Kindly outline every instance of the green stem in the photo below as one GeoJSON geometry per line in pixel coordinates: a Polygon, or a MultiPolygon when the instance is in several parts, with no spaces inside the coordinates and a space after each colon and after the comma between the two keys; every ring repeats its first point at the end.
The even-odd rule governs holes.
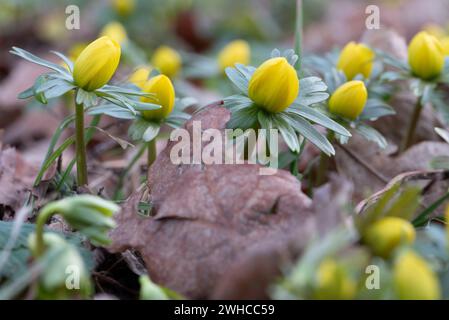
{"type": "Polygon", "coordinates": [[[34,258],[38,258],[42,256],[45,251],[44,236],[44,227],[46,223],[50,218],[51,216],[57,212],[56,208],[55,203],[49,203],[51,204],[45,206],[40,212],[37,218],[35,231],[36,239],[36,257],[34,258]]]}
{"type": "Polygon", "coordinates": [[[302,0],[296,0],[296,13],[295,34],[295,51],[296,53],[299,57],[297,64],[297,70],[299,74],[301,74],[302,68],[302,52],[303,30],[303,5],[302,0]]]}
{"type": "Polygon", "coordinates": [[[415,132],[420,116],[423,107],[422,102],[422,97],[418,97],[412,116],[411,121],[409,125],[405,136],[402,142],[400,150],[401,154],[403,152],[412,145],[415,132]]]}
{"type": "Polygon", "coordinates": [[[75,138],[76,152],[77,174],[77,182],[78,186],[83,186],[88,184],[87,168],[86,157],[86,148],[84,138],[85,140],[84,133],[84,108],[83,104],[76,103],[75,124],[75,132],[76,130],[75,138]]]}
{"type": "MultiPolygon", "coordinates": [[[[330,157],[323,152],[321,152],[316,181],[316,186],[320,186],[325,180],[327,173],[328,170],[330,157]]],[[[334,137],[334,133],[330,130],[327,135],[328,140],[332,143],[332,141],[334,137]]]]}
{"type": "Polygon", "coordinates": [[[156,146],[156,138],[154,138],[154,139],[148,142],[148,147],[147,162],[148,168],[152,165],[156,158],[156,151],[157,153],[156,146]]]}

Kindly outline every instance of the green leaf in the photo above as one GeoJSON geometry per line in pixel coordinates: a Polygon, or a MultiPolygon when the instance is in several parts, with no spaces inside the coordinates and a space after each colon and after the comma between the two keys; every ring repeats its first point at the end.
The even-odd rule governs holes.
{"type": "Polygon", "coordinates": [[[433,158],[430,163],[430,167],[433,169],[438,169],[449,170],[449,156],[438,156],[434,158],[433,158]]]}
{"type": "Polygon", "coordinates": [[[138,118],[137,120],[133,122],[128,131],[128,134],[131,138],[132,139],[136,141],[141,140],[147,141],[147,142],[152,140],[156,137],[159,132],[160,128],[160,124],[156,122],[154,122],[148,121],[142,118],[138,118]],[[143,140],[145,139],[151,139],[149,140],[143,140]]]}
{"type": "Polygon", "coordinates": [[[87,113],[90,115],[95,115],[104,114],[115,118],[131,120],[136,118],[136,115],[135,115],[130,111],[129,110],[110,103],[106,103],[98,106],[96,106],[89,108],[87,113]]]}
{"type": "Polygon", "coordinates": [[[225,72],[230,81],[244,94],[247,95],[248,93],[248,86],[249,82],[245,75],[239,71],[235,68],[233,68],[229,67],[225,69],[225,72]]]}
{"type": "Polygon", "coordinates": [[[291,114],[289,115],[285,115],[284,119],[288,121],[296,131],[313,144],[319,149],[325,153],[326,155],[331,156],[335,154],[335,149],[325,136],[323,135],[317,130],[306,120],[300,116],[295,114],[291,114]]]}
{"type": "Polygon", "coordinates": [[[384,116],[396,114],[395,110],[387,104],[380,100],[376,99],[369,99],[366,104],[364,109],[362,113],[359,117],[358,119],[361,120],[368,120],[377,119],[384,116]]]}
{"type": "Polygon", "coordinates": [[[224,102],[224,107],[228,109],[232,112],[236,111],[240,109],[247,108],[251,107],[253,105],[253,101],[246,96],[242,95],[232,95],[234,96],[227,97],[223,100],[224,102]]]}
{"type": "Polygon", "coordinates": [[[155,123],[151,122],[151,123],[147,128],[143,134],[143,135],[142,139],[146,142],[149,142],[155,139],[159,133],[160,129],[160,125],[157,123],[155,123]]]}
{"type": "Polygon", "coordinates": [[[449,132],[447,130],[440,128],[437,127],[434,129],[437,134],[447,143],[449,143],[449,132]]]}
{"type": "Polygon", "coordinates": [[[294,152],[299,152],[300,148],[300,146],[297,133],[295,131],[283,117],[279,115],[274,115],[273,117],[273,121],[275,126],[280,132],[283,138],[290,150],[294,152]]]}
{"type": "Polygon", "coordinates": [[[329,129],[343,136],[351,137],[351,133],[345,128],[338,123],[316,110],[309,107],[303,106],[298,109],[287,109],[286,112],[289,113],[294,113],[300,116],[316,123],[317,124],[329,129]]]}
{"type": "Polygon", "coordinates": [[[27,51],[17,47],[13,47],[11,51],[9,52],[31,62],[48,68],[65,75],[69,75],[66,69],[59,65],[43,59],[36,56],[27,51]]]}
{"type": "Polygon", "coordinates": [[[387,147],[387,142],[384,136],[379,132],[373,128],[364,124],[359,123],[356,127],[355,130],[366,139],[373,142],[377,143],[379,147],[383,149],[387,147]]]}
{"type": "Polygon", "coordinates": [[[239,128],[244,130],[250,128],[254,128],[257,123],[259,108],[255,106],[239,109],[231,114],[231,118],[227,124],[227,128],[235,129],[239,128]]]}
{"type": "Polygon", "coordinates": [[[71,73],[72,71],[73,73],[74,66],[72,61],[67,57],[63,54],[57,51],[49,51],[52,53],[56,55],[64,61],[64,62],[68,67],[71,73]]]}

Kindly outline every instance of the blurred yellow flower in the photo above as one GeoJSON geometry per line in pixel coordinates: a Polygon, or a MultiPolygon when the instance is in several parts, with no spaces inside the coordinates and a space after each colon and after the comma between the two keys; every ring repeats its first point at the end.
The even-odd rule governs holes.
{"type": "Polygon", "coordinates": [[[345,270],[344,266],[340,265],[332,259],[326,259],[319,265],[316,277],[315,298],[322,300],[336,299],[337,300],[345,300],[352,299],[355,297],[357,285],[354,280],[350,278],[347,270],[345,270]]]}
{"type": "Polygon", "coordinates": [[[393,276],[394,287],[397,297],[402,300],[436,300],[441,298],[441,290],[437,275],[432,270],[423,258],[411,250],[408,250],[400,255],[394,265],[393,276]]]}
{"type": "Polygon", "coordinates": [[[365,86],[364,82],[358,80],[354,80],[345,83],[336,90],[332,95],[329,101],[329,110],[333,113],[348,119],[355,120],[362,112],[366,104],[368,96],[367,90],[365,86]]]}
{"type": "Polygon", "coordinates": [[[246,65],[250,62],[250,57],[251,53],[249,44],[243,40],[235,40],[226,45],[221,51],[218,56],[218,61],[220,69],[222,72],[228,67],[233,67],[236,63],[240,63],[246,65]]]}
{"type": "Polygon", "coordinates": [[[150,74],[152,70],[153,69],[149,66],[144,66],[136,69],[133,73],[129,78],[129,82],[133,83],[134,84],[141,89],[143,89],[148,80],[150,74]]]}
{"type": "Polygon", "coordinates": [[[171,78],[175,77],[178,73],[181,67],[181,57],[178,52],[171,48],[167,46],[161,46],[154,52],[151,63],[154,67],[158,69],[163,74],[171,78]]]}
{"type": "Polygon", "coordinates": [[[159,75],[150,79],[144,86],[143,91],[147,93],[152,93],[156,96],[147,98],[146,96],[141,99],[144,102],[152,103],[160,105],[161,108],[157,110],[142,111],[142,116],[147,120],[159,120],[167,118],[172,111],[174,106],[175,98],[175,91],[173,85],[171,81],[167,76],[163,75],[159,75]]]}
{"type": "Polygon", "coordinates": [[[127,39],[127,33],[123,25],[118,22],[111,22],[104,26],[100,34],[101,36],[105,36],[109,37],[114,40],[118,43],[122,45],[127,39]]]}
{"type": "Polygon", "coordinates": [[[417,76],[425,80],[429,80],[439,75],[442,71],[444,67],[444,57],[443,48],[440,41],[435,37],[423,31],[417,34],[412,40],[409,45],[408,54],[409,63],[413,73],[417,76]]]}
{"type": "Polygon", "coordinates": [[[81,53],[74,63],[73,77],[76,85],[87,91],[93,91],[103,86],[111,79],[117,68],[120,60],[121,52],[120,45],[112,39],[104,36],[90,43],[81,53]]]}
{"type": "Polygon", "coordinates": [[[135,7],[135,0],[113,0],[113,6],[115,10],[119,15],[123,16],[127,16],[129,15],[134,11],[135,7]]]}
{"type": "Polygon", "coordinates": [[[363,236],[364,241],[373,251],[377,255],[388,258],[397,247],[404,244],[410,244],[414,242],[416,234],[413,225],[407,220],[397,217],[385,217],[375,222],[368,228],[363,236]]]}
{"type": "Polygon", "coordinates": [[[447,56],[449,56],[449,36],[446,37],[441,40],[441,42],[442,46],[444,55],[447,56]]]}
{"type": "Polygon", "coordinates": [[[276,58],[272,58],[266,61],[258,67],[250,79],[248,89],[248,96],[253,101],[261,108],[274,113],[281,112],[288,108],[294,101],[297,97],[299,92],[299,81],[296,70],[292,67],[284,57],[278,57],[276,58]]]}
{"type": "Polygon", "coordinates": [[[366,78],[370,76],[372,71],[374,62],[375,54],[371,49],[363,44],[359,44],[354,42],[349,42],[343,49],[340,54],[337,64],[337,68],[345,73],[347,80],[352,80],[356,75],[361,74],[366,78]]]}

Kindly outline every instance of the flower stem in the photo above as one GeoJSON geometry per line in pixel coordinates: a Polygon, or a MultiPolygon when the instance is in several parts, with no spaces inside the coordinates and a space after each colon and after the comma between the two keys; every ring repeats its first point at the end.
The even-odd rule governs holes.
{"type": "MultiPolygon", "coordinates": [[[[317,175],[316,179],[316,183],[315,186],[319,186],[323,183],[324,183],[327,173],[328,170],[330,157],[323,152],[321,152],[317,175]]],[[[328,140],[332,143],[332,141],[334,137],[334,132],[330,131],[329,131],[327,135],[328,140]]]]}
{"type": "Polygon", "coordinates": [[[83,186],[88,184],[87,170],[86,157],[86,148],[84,138],[84,108],[83,104],[76,103],[75,124],[75,129],[76,133],[75,137],[76,151],[77,177],[77,182],[78,186],[83,186]]]}
{"type": "Polygon", "coordinates": [[[57,211],[54,203],[53,203],[46,205],[40,212],[37,218],[36,225],[35,233],[36,237],[36,257],[34,258],[38,258],[42,256],[45,251],[45,247],[43,233],[44,235],[44,227],[46,223],[55,212],[57,211]]]}
{"type": "Polygon", "coordinates": [[[303,28],[303,1],[301,0],[296,0],[296,13],[295,34],[295,51],[296,53],[299,57],[297,64],[297,68],[298,74],[301,74],[302,62],[302,50],[303,28]]]}
{"type": "Polygon", "coordinates": [[[415,132],[420,116],[423,107],[422,102],[422,97],[418,97],[413,113],[410,124],[409,124],[406,135],[405,135],[401,145],[400,151],[401,153],[403,152],[412,145],[415,132]]]}
{"type": "Polygon", "coordinates": [[[148,168],[152,165],[156,158],[156,152],[157,154],[156,145],[156,138],[154,138],[154,139],[148,142],[148,146],[147,161],[148,168]]]}

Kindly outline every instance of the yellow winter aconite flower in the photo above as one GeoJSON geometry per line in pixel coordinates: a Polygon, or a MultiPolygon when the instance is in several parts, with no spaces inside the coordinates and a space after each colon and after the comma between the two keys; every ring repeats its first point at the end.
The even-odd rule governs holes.
{"type": "Polygon", "coordinates": [[[113,6],[115,10],[119,15],[123,16],[127,16],[131,14],[134,10],[135,6],[135,0],[113,0],[113,6]]]}
{"type": "Polygon", "coordinates": [[[231,42],[222,49],[218,56],[218,60],[219,66],[221,71],[223,71],[228,67],[233,67],[236,63],[240,63],[246,65],[250,62],[250,57],[251,53],[249,44],[243,40],[236,40],[231,42]]]}
{"type": "Polygon", "coordinates": [[[354,298],[356,291],[356,285],[355,280],[351,279],[344,267],[340,265],[335,261],[331,259],[326,259],[319,265],[317,273],[315,293],[315,298],[322,300],[336,299],[341,300],[346,300],[354,298]]]}
{"type": "Polygon", "coordinates": [[[121,51],[120,46],[116,41],[108,37],[101,37],[88,45],[81,53],[75,61],[73,75],[76,85],[87,91],[93,91],[103,86],[111,79],[117,68],[120,60],[121,51]]]}
{"type": "Polygon", "coordinates": [[[115,40],[117,43],[122,44],[127,40],[127,33],[123,25],[118,22],[111,22],[104,26],[101,32],[101,36],[105,36],[110,37],[110,38],[115,40]]]}
{"type": "Polygon", "coordinates": [[[282,112],[292,104],[297,97],[299,92],[299,80],[296,71],[288,62],[284,57],[279,57],[275,58],[272,58],[266,61],[256,69],[249,82],[248,91],[249,98],[257,104],[261,108],[273,113],[282,112]]]}
{"type": "Polygon", "coordinates": [[[150,79],[146,84],[143,89],[144,92],[149,93],[153,93],[155,97],[143,97],[141,101],[145,102],[157,104],[161,106],[161,108],[157,110],[151,110],[142,112],[143,117],[148,120],[158,120],[165,119],[172,111],[174,106],[175,98],[175,91],[173,85],[171,81],[167,76],[163,75],[159,75],[150,79]]]}
{"type": "Polygon", "coordinates": [[[444,57],[443,48],[440,41],[435,37],[425,32],[419,32],[412,40],[409,45],[408,54],[409,63],[412,70],[413,74],[425,80],[431,79],[439,75],[442,71],[444,67],[444,57]]]}
{"type": "Polygon", "coordinates": [[[340,54],[337,64],[337,68],[345,73],[348,80],[352,80],[357,74],[362,74],[366,78],[368,78],[372,72],[375,55],[374,51],[369,48],[363,44],[359,44],[354,42],[349,42],[343,49],[340,54]]]}
{"type": "Polygon", "coordinates": [[[442,46],[444,55],[447,56],[449,56],[449,36],[444,38],[441,41],[442,46]]]}
{"type": "Polygon", "coordinates": [[[163,74],[171,78],[177,75],[181,67],[181,57],[178,52],[171,48],[167,46],[160,46],[154,53],[151,63],[154,67],[158,69],[163,74]]]}
{"type": "Polygon", "coordinates": [[[399,256],[394,265],[393,276],[394,287],[397,297],[402,300],[436,300],[441,298],[441,289],[436,275],[429,266],[424,259],[412,251],[408,250],[399,256]]]}
{"type": "Polygon", "coordinates": [[[390,256],[394,249],[403,244],[410,244],[414,242],[416,234],[413,225],[408,221],[398,217],[385,217],[375,222],[368,228],[363,236],[363,239],[366,244],[370,246],[374,253],[378,255],[386,258],[390,256]]]}
{"type": "Polygon", "coordinates": [[[333,113],[349,119],[354,120],[361,114],[366,104],[368,96],[367,90],[363,81],[354,80],[345,83],[336,90],[332,95],[329,101],[329,110],[333,113]]]}
{"type": "Polygon", "coordinates": [[[133,83],[134,84],[141,89],[143,89],[148,80],[150,74],[152,70],[152,68],[148,66],[144,66],[136,69],[133,74],[129,77],[129,82],[133,83]]]}

